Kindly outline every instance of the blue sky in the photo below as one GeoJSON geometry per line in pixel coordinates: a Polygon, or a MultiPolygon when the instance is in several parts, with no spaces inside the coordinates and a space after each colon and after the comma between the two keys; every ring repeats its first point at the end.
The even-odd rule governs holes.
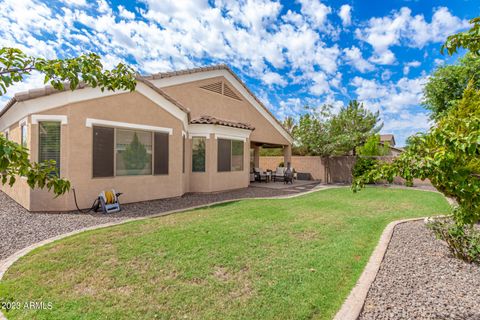
{"type": "MultiPolygon", "coordinates": [[[[89,1],[83,0],[41,1],[33,0],[2,0],[0,4],[0,46],[16,46],[31,54],[49,58],[74,56],[90,50],[101,54],[108,68],[119,62],[129,63],[143,74],[221,63],[229,64],[265,104],[280,119],[301,114],[305,106],[318,107],[324,104],[332,104],[337,111],[351,99],[358,99],[373,111],[380,110],[385,133],[394,133],[400,146],[410,134],[429,128],[428,113],[421,107],[422,87],[431,71],[438,65],[454,62],[457,58],[442,56],[439,52],[440,45],[448,35],[468,28],[468,21],[480,11],[480,1],[470,0],[435,1],[431,0],[337,1],[304,0],[284,1],[252,0],[248,1],[210,0],[187,1],[177,0],[112,1],[108,0],[89,1]]],[[[11,88],[6,96],[0,98],[0,106],[15,92],[42,85],[41,77],[35,73],[26,82],[11,88]]]]}

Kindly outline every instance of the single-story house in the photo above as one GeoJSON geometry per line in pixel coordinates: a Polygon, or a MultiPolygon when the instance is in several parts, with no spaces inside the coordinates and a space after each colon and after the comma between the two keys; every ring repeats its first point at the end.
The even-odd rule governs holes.
{"type": "MultiPolygon", "coordinates": [[[[56,160],[60,175],[70,181],[77,194],[78,205],[82,208],[88,208],[101,191],[111,189],[124,193],[120,200],[126,203],[181,196],[189,192],[203,192],[207,193],[248,187],[250,181],[249,174],[251,167],[259,167],[259,149],[262,145],[283,147],[285,163],[290,162],[292,138],[279,122],[227,65],[217,65],[209,67],[157,74],[139,77],[135,91],[105,91],[85,86],[73,91],[68,90],[58,91],[48,86],[16,94],[0,113],[0,130],[10,139],[22,144],[29,149],[31,161],[56,160]]],[[[24,179],[19,179],[13,187],[1,186],[1,190],[27,209],[33,211],[54,211],[75,210],[75,205],[71,192],[54,199],[53,194],[44,190],[31,190],[24,179]]]]}

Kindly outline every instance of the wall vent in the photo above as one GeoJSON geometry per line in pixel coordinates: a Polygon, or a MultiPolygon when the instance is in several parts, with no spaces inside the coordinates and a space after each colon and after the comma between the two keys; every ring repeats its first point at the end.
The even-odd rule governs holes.
{"type": "Polygon", "coordinates": [[[200,87],[203,89],[207,90],[220,94],[222,94],[222,81],[210,84],[200,87]]]}
{"type": "Polygon", "coordinates": [[[242,100],[235,93],[228,85],[224,84],[224,91],[223,93],[224,95],[237,100],[242,100]]]}
{"type": "Polygon", "coordinates": [[[221,81],[201,86],[200,88],[226,96],[237,100],[241,100],[241,99],[228,85],[221,81]]]}

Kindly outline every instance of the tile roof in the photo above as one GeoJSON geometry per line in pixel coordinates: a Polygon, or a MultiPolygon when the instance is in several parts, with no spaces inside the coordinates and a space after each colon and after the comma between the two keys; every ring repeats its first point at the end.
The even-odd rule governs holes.
{"type": "Polygon", "coordinates": [[[256,96],[246,85],[239,77],[228,65],[224,64],[219,64],[206,67],[201,67],[168,72],[164,72],[153,74],[149,76],[144,77],[149,80],[154,80],[172,77],[177,76],[197,73],[218,70],[225,70],[229,72],[246,90],[256,101],[280,126],[284,129],[287,134],[291,137],[291,134],[285,129],[283,125],[268,109],[256,96]]]}
{"type": "Polygon", "coordinates": [[[253,131],[255,128],[249,124],[246,123],[236,122],[220,119],[210,116],[208,116],[204,115],[199,118],[191,120],[190,123],[193,124],[211,124],[224,126],[237,128],[251,130],[253,131]]]}
{"type": "MultiPolygon", "coordinates": [[[[53,94],[64,92],[70,90],[68,83],[64,83],[64,89],[60,90],[56,89],[49,85],[42,88],[31,89],[26,91],[16,93],[13,98],[8,101],[0,112],[0,117],[8,111],[15,103],[53,94]]],[[[137,76],[136,80],[146,85],[175,105],[180,109],[188,114],[189,114],[190,110],[179,102],[168,95],[161,89],[157,87],[147,79],[145,77],[137,76]]],[[[80,82],[78,86],[75,90],[86,88],[88,86],[84,83],[80,82]]]]}
{"type": "MultiPolygon", "coordinates": [[[[255,100],[280,126],[291,138],[291,134],[285,129],[283,125],[256,96],[246,85],[232,69],[225,64],[219,64],[206,67],[201,67],[168,72],[158,73],[145,76],[138,76],[137,80],[145,84],[181,109],[189,114],[189,109],[182,105],[177,101],[169,96],[164,91],[152,84],[149,80],[153,80],[183,75],[216,70],[225,70],[229,72],[246,90],[255,100]]],[[[6,104],[0,113],[0,118],[4,114],[18,101],[23,101],[64,91],[70,90],[67,84],[64,90],[57,90],[50,86],[47,86],[43,88],[30,90],[18,93],[6,104]]],[[[80,83],[79,88],[83,88],[87,85],[80,83]]]]}

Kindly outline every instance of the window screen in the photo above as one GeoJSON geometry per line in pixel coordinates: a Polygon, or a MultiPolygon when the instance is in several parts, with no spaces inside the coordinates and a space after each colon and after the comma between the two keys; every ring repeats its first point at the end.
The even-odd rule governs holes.
{"type": "Polygon", "coordinates": [[[93,177],[114,177],[114,129],[105,127],[93,127],[93,177]]]}
{"type": "MultiPolygon", "coordinates": [[[[60,148],[61,122],[51,122],[39,122],[39,162],[54,160],[56,163],[56,172],[59,176],[60,170],[60,148]]],[[[22,131],[22,143],[23,141],[23,129],[22,131]]]]}
{"type": "Polygon", "coordinates": [[[192,172],[205,172],[205,149],[206,139],[203,137],[193,137],[192,140],[192,172]]]}
{"type": "Polygon", "coordinates": [[[143,131],[119,129],[116,129],[115,137],[116,176],[135,175],[148,175],[152,174],[152,133],[143,131]]]}
{"type": "Polygon", "coordinates": [[[158,175],[161,174],[168,174],[169,168],[168,169],[169,163],[169,133],[162,133],[156,132],[154,135],[154,174],[158,175]]]}
{"type": "Polygon", "coordinates": [[[244,141],[232,140],[232,145],[231,166],[231,170],[234,171],[242,171],[243,169],[244,141]]]}
{"type": "Polygon", "coordinates": [[[217,168],[218,172],[235,171],[243,171],[243,166],[244,142],[235,140],[218,139],[218,153],[217,155],[218,159],[217,164],[217,168]]]}
{"type": "Polygon", "coordinates": [[[220,172],[231,171],[231,140],[219,139],[218,138],[218,143],[217,164],[217,170],[220,172]]]}

